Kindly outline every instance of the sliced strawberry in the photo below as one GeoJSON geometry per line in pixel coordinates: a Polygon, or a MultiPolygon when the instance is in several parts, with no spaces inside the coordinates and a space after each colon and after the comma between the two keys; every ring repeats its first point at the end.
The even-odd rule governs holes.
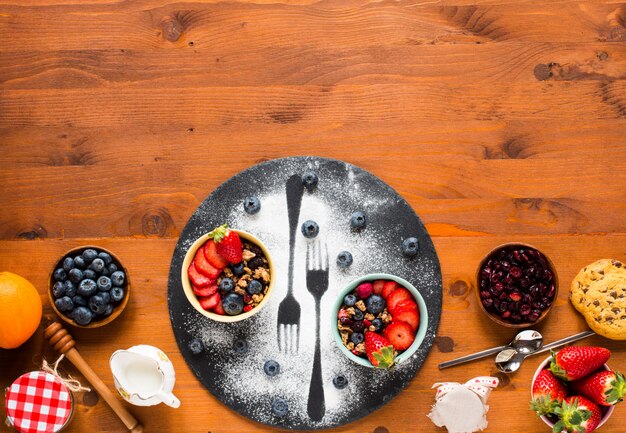
{"type": "Polygon", "coordinates": [[[198,271],[214,281],[217,279],[221,272],[221,270],[212,266],[206,258],[204,253],[203,248],[199,248],[197,251],[193,261],[195,266],[198,271]]]}
{"type": "Polygon", "coordinates": [[[388,308],[388,310],[392,315],[399,313],[400,311],[407,310],[416,310],[419,308],[418,307],[415,301],[414,301],[412,297],[411,299],[404,299],[396,303],[393,308],[388,308]]]}
{"type": "Polygon", "coordinates": [[[384,299],[387,299],[390,294],[400,285],[394,281],[386,281],[384,285],[382,290],[381,295],[384,299]]]}
{"type": "Polygon", "coordinates": [[[212,295],[207,297],[199,297],[198,300],[202,308],[207,311],[211,310],[217,306],[220,302],[221,298],[219,292],[217,292],[212,295]]]}
{"type": "Polygon", "coordinates": [[[405,322],[393,322],[386,327],[383,333],[384,337],[391,343],[396,350],[405,350],[409,348],[415,339],[415,335],[414,332],[409,324],[405,322]]]}
{"type": "Polygon", "coordinates": [[[382,292],[385,284],[387,282],[384,280],[377,280],[373,282],[373,293],[377,295],[381,295],[382,292]]]}
{"type": "Polygon", "coordinates": [[[189,266],[187,272],[190,279],[193,285],[197,287],[206,287],[212,284],[215,280],[211,279],[205,275],[200,273],[196,268],[193,261],[189,266]]]}
{"type": "Polygon", "coordinates": [[[403,310],[393,315],[393,322],[398,322],[396,321],[404,322],[408,323],[411,327],[414,334],[417,330],[419,325],[419,314],[417,310],[403,310]]]}
{"type": "Polygon", "coordinates": [[[203,248],[205,256],[209,263],[214,267],[219,269],[223,269],[228,266],[229,262],[217,252],[217,248],[213,239],[209,239],[205,244],[203,248]]]}
{"type": "Polygon", "coordinates": [[[412,294],[405,288],[399,287],[390,294],[386,301],[387,303],[387,307],[390,312],[394,309],[397,303],[406,299],[413,299],[412,294]]]}
{"type": "Polygon", "coordinates": [[[192,284],[192,289],[195,295],[199,297],[205,297],[213,295],[218,289],[218,288],[217,284],[213,283],[208,286],[204,287],[199,287],[192,284]]]}
{"type": "Polygon", "coordinates": [[[220,315],[225,315],[225,312],[222,305],[221,300],[217,304],[213,309],[213,312],[220,315]]]}

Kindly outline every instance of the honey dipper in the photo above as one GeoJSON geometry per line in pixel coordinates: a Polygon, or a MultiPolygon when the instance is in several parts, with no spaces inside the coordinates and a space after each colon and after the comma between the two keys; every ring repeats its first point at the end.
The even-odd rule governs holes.
{"type": "Polygon", "coordinates": [[[45,328],[44,335],[49,343],[58,352],[66,357],[83,375],[112,409],[129,430],[131,433],[144,433],[144,428],[113,394],[86,362],[75,348],[75,342],[73,338],[63,326],[59,322],[54,322],[45,328]]]}

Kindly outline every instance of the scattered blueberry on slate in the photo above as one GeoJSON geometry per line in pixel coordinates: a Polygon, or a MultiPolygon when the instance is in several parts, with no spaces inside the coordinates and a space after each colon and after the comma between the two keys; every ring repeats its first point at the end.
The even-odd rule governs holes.
{"type": "Polygon", "coordinates": [[[275,416],[282,417],[286,415],[288,415],[287,414],[289,410],[288,404],[283,398],[277,397],[272,400],[271,405],[271,409],[275,416]]]}
{"type": "Polygon", "coordinates": [[[383,324],[382,320],[377,318],[376,317],[373,321],[372,319],[371,325],[374,326],[375,329],[373,330],[378,331],[382,328],[383,324]]]}
{"type": "Polygon", "coordinates": [[[333,378],[333,385],[338,389],[344,389],[348,384],[348,380],[345,376],[341,375],[338,375],[333,378]]]}
{"type": "Polygon", "coordinates": [[[314,238],[318,235],[319,231],[319,227],[317,223],[316,222],[311,220],[306,220],[302,225],[301,230],[303,235],[307,238],[314,238]]]}
{"type": "Polygon", "coordinates": [[[419,242],[417,238],[413,237],[408,237],[410,238],[405,239],[402,244],[402,250],[404,255],[408,257],[413,257],[417,255],[419,248],[419,242]]]}
{"type": "Polygon", "coordinates": [[[257,196],[249,196],[244,199],[243,203],[244,211],[249,214],[251,215],[255,214],[259,212],[261,208],[261,203],[257,196]]]}
{"type": "Polygon", "coordinates": [[[367,311],[373,315],[377,315],[383,311],[386,305],[385,299],[378,295],[374,294],[367,298],[365,303],[367,311]]]}
{"type": "Polygon", "coordinates": [[[267,375],[271,377],[278,375],[280,372],[280,366],[278,362],[273,360],[269,360],[265,362],[264,366],[264,370],[267,375]]]}
{"type": "Polygon", "coordinates": [[[62,268],[59,268],[55,270],[53,276],[56,281],[64,281],[67,279],[67,275],[66,271],[62,268]]]}
{"type": "Polygon", "coordinates": [[[364,316],[363,312],[361,310],[357,309],[355,309],[355,312],[352,318],[356,321],[360,321],[363,320],[364,316]]]}
{"type": "Polygon", "coordinates": [[[235,274],[237,276],[242,276],[245,272],[245,266],[243,262],[241,262],[241,263],[233,265],[231,268],[234,275],[235,274]]]}
{"type": "Polygon", "coordinates": [[[248,350],[248,344],[245,340],[239,339],[234,342],[233,348],[235,352],[239,354],[243,354],[247,352],[248,350]]]}
{"type": "Polygon", "coordinates": [[[347,251],[343,251],[338,254],[336,261],[338,267],[344,269],[349,267],[353,262],[353,258],[351,253],[347,251]]]}
{"type": "Polygon", "coordinates": [[[258,280],[254,279],[248,283],[248,284],[246,288],[247,292],[252,295],[257,294],[261,292],[263,288],[263,286],[258,280]]]}
{"type": "Polygon", "coordinates": [[[62,266],[64,270],[68,272],[76,266],[73,259],[71,257],[67,257],[63,260],[63,264],[62,266]]]}
{"type": "Polygon", "coordinates": [[[227,315],[237,315],[241,313],[243,309],[243,297],[236,293],[228,293],[222,300],[222,306],[224,310],[227,315]]]}
{"type": "Polygon", "coordinates": [[[302,177],[302,182],[306,189],[310,191],[314,190],[317,185],[319,180],[317,174],[313,171],[306,171],[302,177]]]}
{"type": "Polygon", "coordinates": [[[344,297],[344,303],[347,307],[351,307],[355,305],[357,301],[357,299],[355,295],[353,294],[349,294],[344,297]]]}
{"type": "Polygon", "coordinates": [[[234,288],[234,283],[232,279],[228,278],[223,278],[220,283],[219,288],[222,292],[229,292],[233,290],[234,288]]]}
{"type": "Polygon", "coordinates": [[[362,333],[358,332],[353,332],[350,336],[350,341],[356,345],[362,343],[364,340],[364,336],[362,333]]]}
{"type": "Polygon", "coordinates": [[[92,248],[87,248],[81,254],[74,256],[67,256],[59,261],[59,267],[53,272],[53,277],[56,281],[51,288],[51,292],[55,300],[55,306],[60,313],[72,319],[79,325],[83,326],[111,315],[116,307],[125,297],[125,273],[119,270],[120,266],[109,253],[92,248]]]}
{"type": "Polygon", "coordinates": [[[350,221],[352,229],[357,230],[361,230],[365,228],[367,224],[367,220],[366,215],[363,211],[356,211],[351,215],[351,219],[350,221]]]}
{"type": "Polygon", "coordinates": [[[200,339],[192,339],[189,344],[189,348],[191,352],[193,355],[197,355],[201,354],[204,350],[204,345],[200,339]]]}

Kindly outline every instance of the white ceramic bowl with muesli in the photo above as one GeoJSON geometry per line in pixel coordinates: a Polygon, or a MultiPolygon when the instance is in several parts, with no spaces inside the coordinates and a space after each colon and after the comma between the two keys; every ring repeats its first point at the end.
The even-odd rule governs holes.
{"type": "Polygon", "coordinates": [[[219,285],[222,278],[227,277],[233,279],[235,286],[234,291],[243,295],[247,284],[252,278],[263,282],[263,289],[260,294],[251,295],[246,303],[252,307],[249,311],[244,311],[240,314],[234,315],[220,314],[206,310],[202,307],[198,297],[194,291],[187,271],[198,251],[210,238],[208,233],[197,239],[191,246],[185,256],[181,270],[181,278],[183,289],[188,300],[193,307],[204,316],[216,321],[230,323],[244,320],[256,314],[266,305],[273,290],[274,282],[274,265],[268,249],[258,238],[251,234],[242,230],[230,229],[238,234],[243,244],[243,261],[245,273],[240,276],[234,275],[228,266],[224,269],[215,283],[219,285]],[[252,270],[247,264],[256,257],[261,259],[262,265],[252,270]]]}

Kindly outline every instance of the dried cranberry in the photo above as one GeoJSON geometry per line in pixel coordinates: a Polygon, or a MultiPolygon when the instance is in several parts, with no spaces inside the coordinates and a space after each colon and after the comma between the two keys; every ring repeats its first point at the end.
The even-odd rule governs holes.
{"type": "Polygon", "coordinates": [[[508,273],[503,280],[503,283],[509,285],[507,284],[511,284],[513,282],[513,278],[511,277],[510,273],[508,273]]]}
{"type": "Polygon", "coordinates": [[[545,306],[546,308],[550,306],[552,302],[551,300],[546,297],[543,297],[541,301],[545,306]]]}
{"type": "Polygon", "coordinates": [[[500,282],[494,284],[493,289],[495,293],[499,293],[504,289],[504,285],[500,282]]]}
{"type": "Polygon", "coordinates": [[[533,297],[528,293],[524,293],[523,296],[523,302],[529,304],[533,301],[533,297]]]}
{"type": "Polygon", "coordinates": [[[500,305],[501,301],[499,299],[495,299],[493,302],[493,305],[495,309],[499,310],[500,305]]]}
{"type": "Polygon", "coordinates": [[[485,279],[490,279],[492,270],[490,267],[485,267],[481,272],[481,277],[485,279]]]}
{"type": "Polygon", "coordinates": [[[522,316],[526,316],[530,314],[531,312],[531,306],[525,303],[521,305],[519,311],[522,316]]]}
{"type": "Polygon", "coordinates": [[[528,321],[533,322],[537,321],[540,315],[541,314],[531,313],[528,317],[528,321]]]}
{"type": "Polygon", "coordinates": [[[522,297],[521,293],[517,291],[514,291],[509,294],[509,296],[510,300],[516,302],[520,301],[522,298],[522,297]]]}
{"type": "Polygon", "coordinates": [[[363,321],[354,321],[351,327],[351,329],[355,332],[362,332],[364,328],[364,324],[363,321]]]}
{"type": "Polygon", "coordinates": [[[553,275],[551,271],[547,269],[544,270],[544,275],[543,277],[546,282],[551,282],[553,277],[553,275]]]}
{"type": "Polygon", "coordinates": [[[498,297],[498,299],[503,300],[507,299],[508,298],[508,294],[505,292],[501,292],[498,297]]]}
{"type": "Polygon", "coordinates": [[[511,316],[511,320],[514,322],[518,323],[522,321],[522,317],[518,314],[512,314],[511,316]]]}
{"type": "Polygon", "coordinates": [[[518,279],[522,276],[522,272],[520,268],[516,266],[512,267],[511,266],[509,273],[514,279],[518,279]]]}
{"type": "Polygon", "coordinates": [[[481,298],[491,298],[492,296],[490,292],[488,291],[481,291],[480,294],[481,298]]]}
{"type": "Polygon", "coordinates": [[[481,279],[480,284],[480,288],[482,289],[486,289],[488,286],[488,280],[484,279],[481,279]]]}
{"type": "Polygon", "coordinates": [[[350,326],[353,322],[351,318],[347,317],[343,317],[339,319],[342,324],[346,326],[350,326]]]}
{"type": "Polygon", "coordinates": [[[551,283],[550,287],[549,292],[548,290],[547,297],[552,300],[555,294],[556,289],[553,283],[552,285],[551,283]]]}
{"type": "Polygon", "coordinates": [[[520,250],[514,250],[512,253],[514,258],[517,262],[521,262],[521,254],[520,250]]]}
{"type": "Polygon", "coordinates": [[[496,283],[500,281],[503,275],[501,271],[497,271],[499,272],[493,272],[491,275],[491,281],[492,283],[496,283]]]}
{"type": "Polygon", "coordinates": [[[506,301],[502,301],[499,306],[498,310],[502,313],[508,309],[508,303],[506,301]]]}
{"type": "Polygon", "coordinates": [[[509,262],[507,261],[503,261],[502,264],[502,269],[509,271],[507,270],[509,270],[511,266],[509,262]]]}
{"type": "Polygon", "coordinates": [[[493,299],[489,298],[486,298],[482,300],[482,303],[485,308],[490,308],[493,304],[493,299]]]}
{"type": "Polygon", "coordinates": [[[505,319],[509,318],[511,316],[511,312],[509,311],[504,311],[501,315],[502,318],[505,319]]]}

